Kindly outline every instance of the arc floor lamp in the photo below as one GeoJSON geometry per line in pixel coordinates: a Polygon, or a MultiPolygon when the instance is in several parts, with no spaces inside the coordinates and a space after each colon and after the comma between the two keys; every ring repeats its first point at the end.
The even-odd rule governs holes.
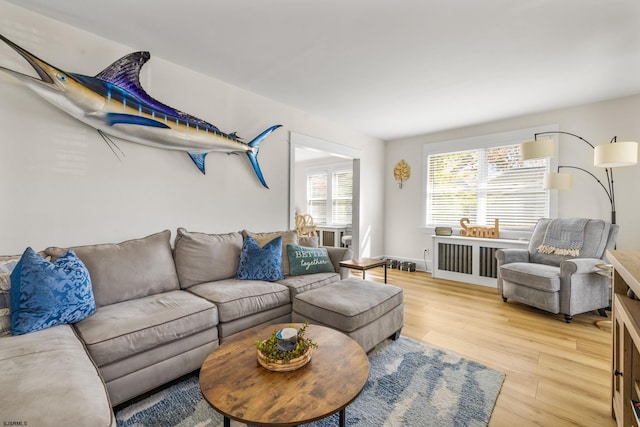
{"type": "Polygon", "coordinates": [[[544,174],[543,187],[547,189],[569,189],[572,184],[572,175],[568,173],[561,173],[560,168],[580,170],[594,178],[604,191],[611,205],[611,223],[616,224],[615,192],[614,187],[613,168],[638,164],[638,143],[630,141],[618,142],[615,136],[611,139],[610,143],[595,146],[582,137],[572,133],[560,131],[548,131],[534,134],[534,141],[521,144],[521,160],[529,160],[555,156],[555,141],[549,137],[538,139],[538,135],[559,134],[570,135],[588,144],[594,151],[594,166],[604,168],[606,177],[606,185],[591,172],[581,167],[564,165],[559,165],[556,172],[544,174]]]}

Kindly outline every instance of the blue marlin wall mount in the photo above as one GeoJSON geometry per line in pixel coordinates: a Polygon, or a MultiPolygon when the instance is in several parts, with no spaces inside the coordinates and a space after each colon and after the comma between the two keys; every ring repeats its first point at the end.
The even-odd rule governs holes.
{"type": "Polygon", "coordinates": [[[187,152],[200,171],[205,174],[205,159],[208,152],[245,153],[262,185],[268,188],[257,159],[261,142],[281,125],[270,126],[248,143],[243,142],[235,132],[228,134],[221,131],[212,124],[166,105],[148,95],[142,87],[139,78],[140,69],[150,58],[149,52],[135,52],[121,58],[93,77],[63,71],[43,61],[0,34],[0,39],[25,58],[37,73],[40,79],[0,66],[0,70],[12,75],[37,94],[68,114],[105,134],[149,146],[187,152]]]}

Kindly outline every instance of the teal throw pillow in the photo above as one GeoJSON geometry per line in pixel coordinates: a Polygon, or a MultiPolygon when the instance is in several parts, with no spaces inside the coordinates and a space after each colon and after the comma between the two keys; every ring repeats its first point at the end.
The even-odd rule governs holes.
{"type": "Polygon", "coordinates": [[[278,237],[268,242],[261,248],[254,238],[247,236],[244,241],[240,256],[240,261],[236,276],[237,279],[248,280],[255,280],[274,281],[283,279],[282,268],[282,237],[278,237]]]}
{"type": "Polygon", "coordinates": [[[68,324],[80,321],[94,313],[96,309],[89,273],[85,266],[72,249],[52,263],[45,259],[31,248],[27,248],[11,274],[11,335],[20,335],[36,331],[60,324],[68,324]]]}
{"type": "Polygon", "coordinates": [[[328,254],[327,248],[311,248],[297,245],[287,244],[287,250],[290,267],[290,273],[292,276],[325,272],[336,272],[328,254]]]}

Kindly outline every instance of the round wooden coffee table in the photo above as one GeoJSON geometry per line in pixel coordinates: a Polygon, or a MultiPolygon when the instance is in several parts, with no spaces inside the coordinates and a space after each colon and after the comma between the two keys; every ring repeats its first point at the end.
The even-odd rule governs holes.
{"type": "Polygon", "coordinates": [[[308,326],[305,336],[310,338],[320,346],[313,350],[311,361],[306,365],[294,371],[282,372],[272,372],[260,366],[257,360],[256,341],[268,338],[275,330],[292,325],[299,328],[303,324],[283,324],[254,327],[235,336],[213,351],[203,363],[199,377],[200,387],[205,398],[213,408],[223,415],[225,427],[229,426],[232,419],[252,425],[275,426],[292,426],[308,423],[340,412],[340,425],[345,426],[345,409],[359,394],[368,380],[368,359],[361,346],[342,332],[316,325],[308,326]]]}

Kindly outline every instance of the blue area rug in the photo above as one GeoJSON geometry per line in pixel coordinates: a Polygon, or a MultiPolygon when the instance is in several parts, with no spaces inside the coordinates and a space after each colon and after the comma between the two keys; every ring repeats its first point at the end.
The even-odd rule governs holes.
{"type": "MultiPolygon", "coordinates": [[[[359,397],[346,408],[347,426],[355,427],[384,426],[487,426],[504,379],[504,374],[481,364],[463,358],[459,355],[406,337],[402,337],[396,341],[387,340],[369,353],[370,368],[368,382],[359,397]]],[[[122,427],[158,426],[195,427],[221,427],[223,422],[223,417],[210,407],[201,394],[197,377],[193,376],[117,412],[117,426],[122,427]]],[[[338,414],[305,425],[309,427],[332,427],[338,425],[338,414]]],[[[244,426],[240,423],[232,422],[232,426],[244,426]]]]}

